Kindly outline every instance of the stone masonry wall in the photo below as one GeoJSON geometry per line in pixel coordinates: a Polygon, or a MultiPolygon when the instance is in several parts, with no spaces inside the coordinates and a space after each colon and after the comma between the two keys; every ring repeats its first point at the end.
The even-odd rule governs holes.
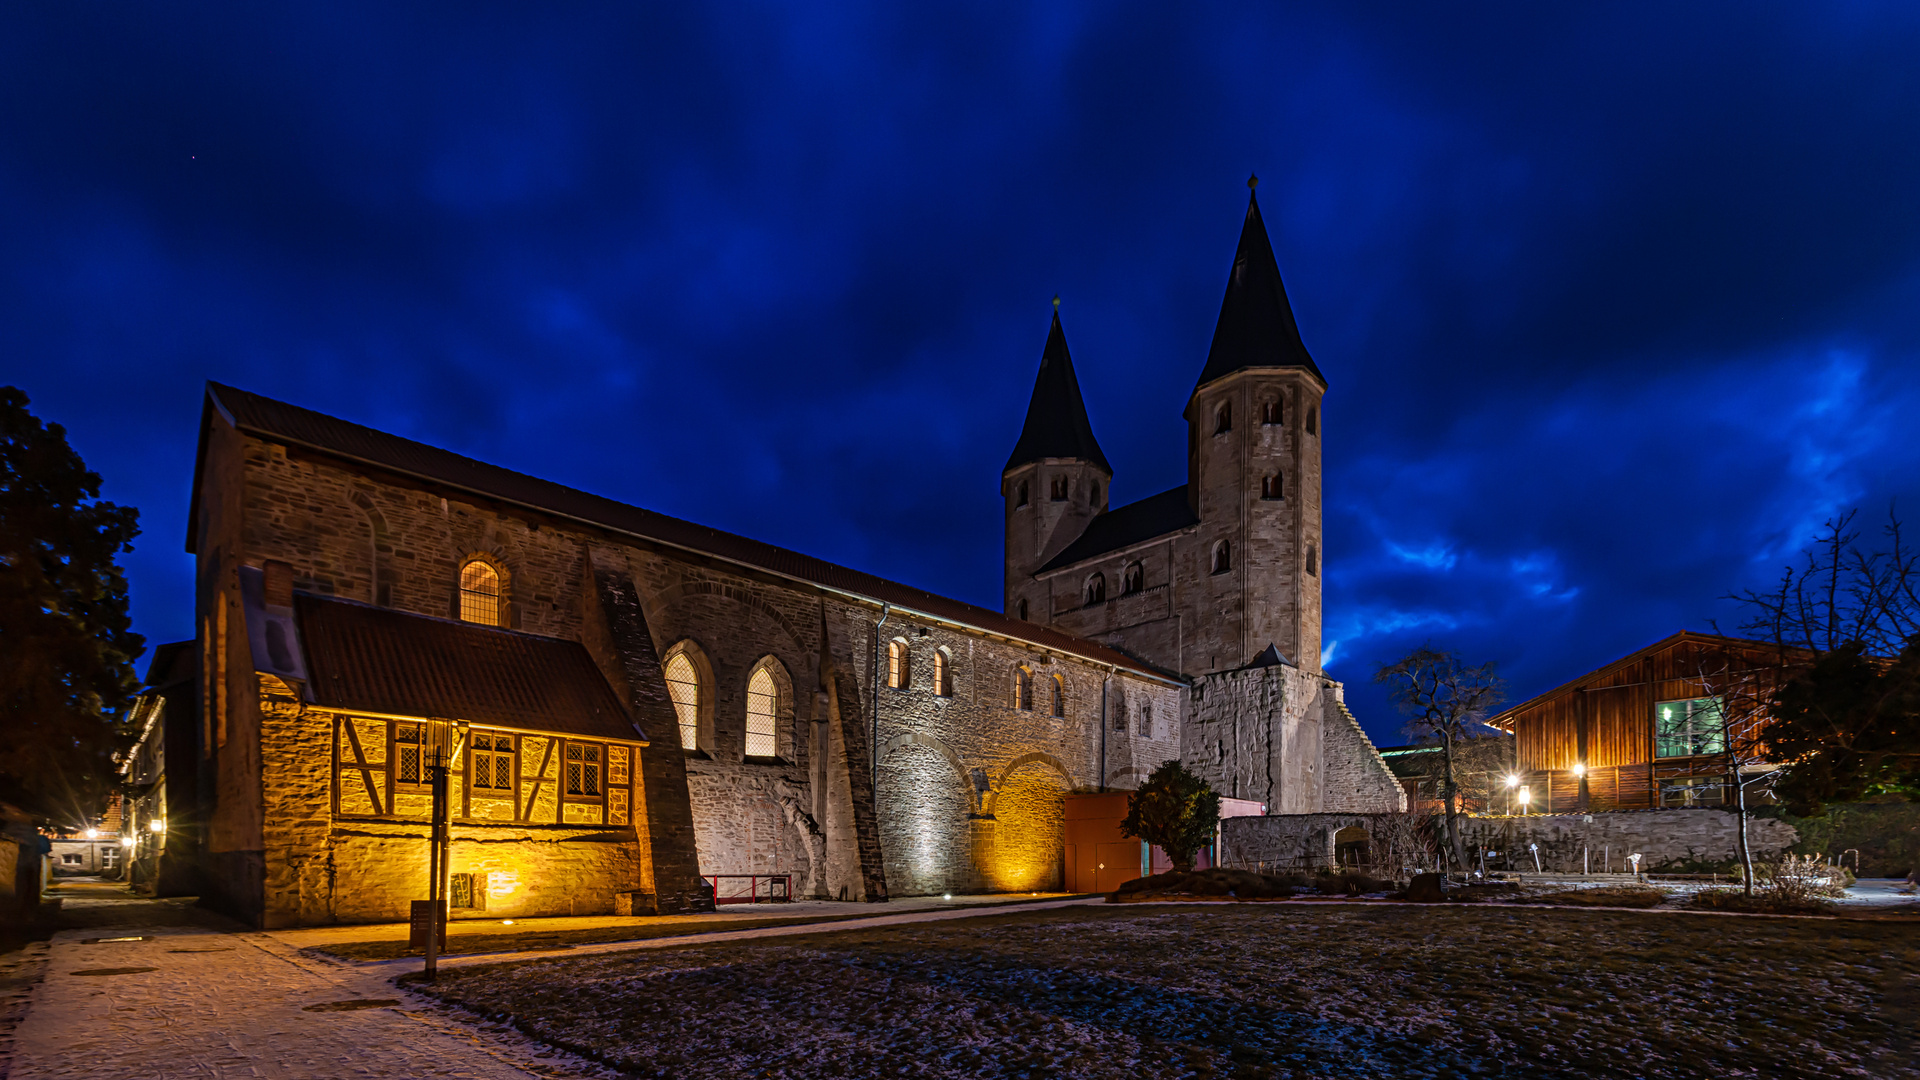
{"type": "MultiPolygon", "coordinates": [[[[1470,851],[1476,844],[1500,852],[1489,864],[1520,869],[1532,868],[1532,856],[1526,850],[1529,843],[1537,844],[1542,867],[1549,871],[1581,873],[1583,847],[1594,873],[1610,865],[1613,872],[1628,868],[1625,856],[1637,852],[1643,856],[1639,869],[1646,871],[1689,862],[1729,862],[1737,859],[1738,815],[1722,809],[1684,809],[1465,818],[1461,831],[1470,851]]],[[[1794,826],[1774,818],[1749,818],[1749,843],[1756,860],[1776,858],[1799,839],[1794,826]]]]}
{"type": "Polygon", "coordinates": [[[1328,682],[1322,747],[1323,777],[1323,811],[1370,812],[1402,811],[1407,808],[1406,792],[1343,701],[1340,683],[1328,682]]]}

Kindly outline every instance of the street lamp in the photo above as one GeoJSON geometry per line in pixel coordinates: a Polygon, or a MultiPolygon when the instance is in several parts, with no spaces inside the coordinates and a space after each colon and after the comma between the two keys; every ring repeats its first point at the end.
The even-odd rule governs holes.
{"type": "Polygon", "coordinates": [[[1511,816],[1514,789],[1518,787],[1520,780],[1519,774],[1509,773],[1505,779],[1505,785],[1507,789],[1507,815],[1511,816]]]}
{"type": "Polygon", "coordinates": [[[166,827],[163,819],[155,818],[149,822],[149,827],[150,831],[156,834],[164,833],[166,827]]]}
{"type": "Polygon", "coordinates": [[[1583,763],[1577,762],[1572,766],[1572,771],[1576,777],[1583,777],[1586,773],[1586,767],[1583,763]]]}
{"type": "Polygon", "coordinates": [[[1519,798],[1523,815],[1527,813],[1530,802],[1531,796],[1529,787],[1523,786],[1519,788],[1519,798]]]}

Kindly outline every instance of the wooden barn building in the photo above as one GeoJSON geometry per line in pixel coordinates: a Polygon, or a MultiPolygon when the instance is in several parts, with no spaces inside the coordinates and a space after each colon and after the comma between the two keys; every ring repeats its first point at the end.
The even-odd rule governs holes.
{"type": "MultiPolygon", "coordinates": [[[[1537,813],[1730,805],[1733,763],[1715,684],[1737,679],[1747,699],[1762,694],[1780,669],[1780,653],[1765,643],[1683,631],[1614,661],[1490,718],[1489,724],[1514,736],[1517,781],[1530,797],[1529,810],[1537,813]]],[[[1735,742],[1746,744],[1763,720],[1749,719],[1732,732],[1735,742]]]]}

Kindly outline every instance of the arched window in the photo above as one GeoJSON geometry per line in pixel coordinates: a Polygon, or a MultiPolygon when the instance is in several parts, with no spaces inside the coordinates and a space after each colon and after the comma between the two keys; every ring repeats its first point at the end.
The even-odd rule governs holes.
{"type": "Polygon", "coordinates": [[[701,715],[707,701],[702,673],[687,649],[681,646],[670,651],[664,666],[665,679],[675,710],[683,749],[693,751],[700,750],[701,715]]]}
{"type": "Polygon", "coordinates": [[[489,626],[500,626],[505,623],[502,617],[504,608],[500,574],[496,568],[484,560],[475,558],[468,561],[461,567],[459,584],[460,592],[460,617],[462,621],[489,626]]]}
{"type": "Polygon", "coordinates": [[[903,639],[895,639],[887,645],[887,687],[894,689],[906,689],[909,683],[910,671],[910,657],[908,644],[903,639]]]}
{"type": "Polygon", "coordinates": [[[1013,675],[1013,695],[1012,708],[1030,712],[1033,708],[1032,672],[1025,665],[1016,666],[1013,675]]]}
{"type": "Polygon", "coordinates": [[[755,668],[749,679],[747,690],[747,711],[744,753],[746,757],[772,758],[778,756],[777,722],[779,707],[779,689],[771,671],[764,665],[755,668]]]}
{"type": "Polygon", "coordinates": [[[1095,573],[1086,580],[1085,589],[1085,604],[1090,605],[1104,602],[1106,595],[1106,584],[1103,573],[1095,573]]]}
{"type": "Polygon", "coordinates": [[[1050,702],[1050,716],[1057,718],[1065,717],[1065,704],[1064,681],[1062,676],[1056,673],[1049,678],[1050,702]]]}
{"type": "Polygon", "coordinates": [[[1283,479],[1281,475],[1276,473],[1262,478],[1262,492],[1261,496],[1263,500],[1279,500],[1283,498],[1283,479]]]}
{"type": "Polygon", "coordinates": [[[1212,551],[1211,573],[1216,574],[1223,574],[1231,571],[1231,550],[1229,541],[1222,540],[1216,543],[1212,551]]]}
{"type": "Polygon", "coordinates": [[[1051,480],[1051,501],[1067,501],[1069,497],[1068,480],[1063,477],[1056,477],[1051,480]]]}
{"type": "Polygon", "coordinates": [[[1029,503],[1029,486],[1028,482],[1023,480],[1018,483],[1015,490],[1015,507],[1026,507],[1029,503]]]}
{"type": "Polygon", "coordinates": [[[1317,406],[1309,406],[1305,419],[1305,432],[1310,435],[1317,434],[1317,406]]]}
{"type": "Polygon", "coordinates": [[[1232,421],[1231,402],[1220,404],[1216,411],[1216,426],[1214,434],[1218,435],[1232,431],[1232,421]]]}
{"type": "Polygon", "coordinates": [[[1124,694],[1120,686],[1116,683],[1111,690],[1111,730],[1116,733],[1122,733],[1126,732],[1124,694]]]}
{"type": "Polygon", "coordinates": [[[1135,561],[1126,567],[1123,574],[1123,594],[1132,594],[1141,592],[1144,588],[1144,565],[1135,561]]]}
{"type": "Polygon", "coordinates": [[[1023,621],[1028,620],[1028,601],[1024,598],[1020,598],[1016,604],[1016,617],[1023,621]]]}
{"type": "Polygon", "coordinates": [[[934,694],[943,697],[951,697],[953,693],[951,666],[951,660],[946,648],[937,648],[934,654],[934,694]]]}
{"type": "Polygon", "coordinates": [[[1142,702],[1139,712],[1138,734],[1142,737],[1149,738],[1153,737],[1153,717],[1152,706],[1150,702],[1142,702]]]}
{"type": "Polygon", "coordinates": [[[1278,425],[1282,423],[1282,409],[1281,402],[1277,399],[1271,399],[1264,403],[1262,409],[1262,425],[1278,425]]]}
{"type": "Polygon", "coordinates": [[[1309,543],[1306,550],[1306,572],[1317,576],[1318,565],[1317,560],[1317,546],[1309,543]]]}

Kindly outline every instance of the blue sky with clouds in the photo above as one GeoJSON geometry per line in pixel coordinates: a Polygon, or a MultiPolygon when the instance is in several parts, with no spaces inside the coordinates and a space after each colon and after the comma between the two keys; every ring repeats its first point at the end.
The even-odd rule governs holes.
{"type": "Polygon", "coordinates": [[[998,469],[1015,438],[1056,292],[1097,432],[1115,467],[1116,504],[1184,480],[1183,403],[1206,353],[1252,171],[1305,338],[1326,374],[1327,635],[1331,667],[1376,739],[1399,742],[1399,723],[1367,678],[1377,665],[1424,641],[1499,662],[1522,697],[1681,628],[1736,616],[1717,597],[1770,579],[1826,516],[1857,505],[1876,515],[1920,485],[1920,11],[1907,3],[1425,6],[1421,4],[816,6],[464,5],[13,5],[0,15],[0,381],[21,385],[105,476],[110,497],[141,507],[146,533],[129,559],[138,628],[155,642],[189,634],[190,563],[181,546],[201,383],[222,380],[519,469],[992,605],[1000,593],[998,469]]]}

